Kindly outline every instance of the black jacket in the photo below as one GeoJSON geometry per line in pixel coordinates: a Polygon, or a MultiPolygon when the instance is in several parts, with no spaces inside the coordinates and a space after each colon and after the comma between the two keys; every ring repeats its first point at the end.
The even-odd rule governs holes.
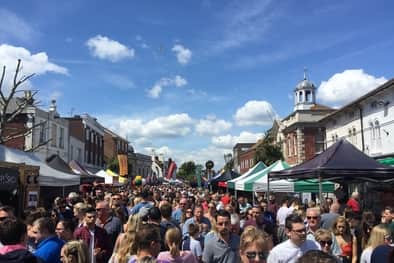
{"type": "Polygon", "coordinates": [[[23,249],[19,249],[21,250],[16,250],[3,255],[0,254],[0,263],[43,263],[43,261],[37,257],[27,250],[23,249]]]}

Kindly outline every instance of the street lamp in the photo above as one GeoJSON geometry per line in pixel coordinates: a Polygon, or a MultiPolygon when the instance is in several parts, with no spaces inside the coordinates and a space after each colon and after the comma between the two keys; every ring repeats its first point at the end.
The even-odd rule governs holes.
{"type": "Polygon", "coordinates": [[[224,156],[225,164],[226,164],[232,160],[232,154],[230,153],[226,154],[224,154],[224,156]]]}
{"type": "Polygon", "coordinates": [[[231,171],[232,169],[231,164],[232,158],[232,154],[230,153],[226,154],[224,154],[225,166],[225,170],[229,170],[231,171]]]}

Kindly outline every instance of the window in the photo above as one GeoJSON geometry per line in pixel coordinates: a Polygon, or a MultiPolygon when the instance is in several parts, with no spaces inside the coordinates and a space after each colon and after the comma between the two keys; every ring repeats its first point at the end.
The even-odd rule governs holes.
{"type": "Polygon", "coordinates": [[[375,131],[375,135],[377,139],[380,139],[381,137],[380,128],[380,124],[378,120],[375,120],[375,128],[374,126],[375,131]]]}
{"type": "Polygon", "coordinates": [[[46,139],[46,128],[47,130],[45,123],[46,122],[41,122],[40,128],[40,132],[39,143],[44,143],[46,139]]]}
{"type": "Polygon", "coordinates": [[[57,126],[56,124],[52,124],[51,129],[51,146],[56,147],[57,145],[57,126]]]}
{"type": "Polygon", "coordinates": [[[306,98],[306,102],[311,102],[311,91],[307,90],[305,93],[306,98]]]}
{"type": "Polygon", "coordinates": [[[387,102],[384,106],[384,117],[387,117],[388,115],[388,111],[389,109],[388,104],[387,102]]]}
{"type": "Polygon", "coordinates": [[[324,129],[320,128],[318,128],[317,133],[315,139],[315,153],[320,153],[324,151],[324,145],[325,147],[324,138],[324,129]]]}
{"type": "Polygon", "coordinates": [[[70,154],[71,152],[70,156],[70,160],[71,160],[75,159],[73,158],[74,154],[74,148],[72,144],[70,147],[70,154]]]}
{"type": "Polygon", "coordinates": [[[77,160],[80,162],[82,162],[82,150],[79,148],[77,148],[77,160]]]}
{"type": "Polygon", "coordinates": [[[64,128],[61,127],[60,129],[59,144],[59,148],[64,149],[64,128]]]}
{"type": "Polygon", "coordinates": [[[295,135],[293,138],[293,155],[297,155],[297,138],[295,135]]]}

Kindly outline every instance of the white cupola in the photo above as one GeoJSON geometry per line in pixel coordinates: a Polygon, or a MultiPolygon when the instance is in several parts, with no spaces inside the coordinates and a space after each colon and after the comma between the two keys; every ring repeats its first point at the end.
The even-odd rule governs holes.
{"type": "Polygon", "coordinates": [[[308,110],[315,104],[316,100],[316,88],[313,83],[308,80],[306,74],[306,69],[304,69],[304,79],[300,82],[297,85],[294,91],[294,99],[295,103],[294,107],[294,111],[299,110],[308,110]]]}

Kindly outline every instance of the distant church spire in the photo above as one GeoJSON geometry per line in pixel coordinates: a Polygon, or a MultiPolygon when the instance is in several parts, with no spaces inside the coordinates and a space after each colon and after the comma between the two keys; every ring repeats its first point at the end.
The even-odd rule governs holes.
{"type": "Polygon", "coordinates": [[[308,68],[304,67],[304,80],[308,79],[307,78],[307,69],[308,68]]]}

